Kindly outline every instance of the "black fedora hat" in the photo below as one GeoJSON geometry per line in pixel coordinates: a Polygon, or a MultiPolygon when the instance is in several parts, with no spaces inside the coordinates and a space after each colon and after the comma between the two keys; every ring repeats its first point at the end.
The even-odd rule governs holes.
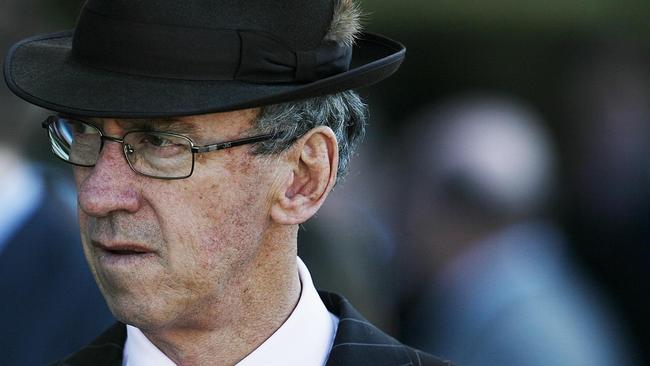
{"type": "Polygon", "coordinates": [[[81,12],[75,30],[25,39],[13,46],[6,57],[4,67],[5,80],[12,91],[29,102],[51,110],[79,115],[102,117],[152,117],[189,115],[232,110],[260,106],[328,94],[369,85],[389,76],[398,68],[404,57],[405,49],[401,44],[380,35],[361,33],[353,45],[324,40],[331,23],[336,2],[340,0],[88,0],[81,12]]]}

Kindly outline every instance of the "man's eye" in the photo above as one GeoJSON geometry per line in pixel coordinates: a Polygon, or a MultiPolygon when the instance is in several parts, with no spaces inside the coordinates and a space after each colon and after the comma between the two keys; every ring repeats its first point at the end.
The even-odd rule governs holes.
{"type": "Polygon", "coordinates": [[[173,145],[174,143],[168,139],[158,135],[148,134],[150,135],[144,135],[142,138],[141,142],[142,144],[146,144],[155,147],[163,147],[173,145]]]}
{"type": "Polygon", "coordinates": [[[125,142],[134,150],[134,152],[148,159],[177,157],[189,151],[188,146],[183,139],[172,135],[168,135],[153,133],[139,133],[139,134],[128,136],[125,142]],[[135,143],[131,143],[130,141],[136,141],[135,143]]]}
{"type": "Polygon", "coordinates": [[[82,123],[71,123],[67,125],[64,125],[65,130],[66,129],[76,136],[76,135],[93,134],[97,134],[96,130],[92,127],[86,124],[82,123]]]}

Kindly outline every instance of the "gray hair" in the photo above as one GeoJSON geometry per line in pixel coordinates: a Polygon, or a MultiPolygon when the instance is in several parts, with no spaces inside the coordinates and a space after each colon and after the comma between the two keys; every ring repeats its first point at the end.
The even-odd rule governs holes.
{"type": "Polygon", "coordinates": [[[255,129],[263,133],[275,133],[279,138],[259,143],[254,147],[253,152],[257,154],[276,154],[285,151],[298,139],[314,128],[320,126],[329,126],[335,134],[338,142],[339,164],[337,173],[340,179],[346,174],[349,161],[365,133],[365,125],[367,117],[367,108],[356,92],[351,90],[335,94],[262,107],[260,114],[254,124],[255,129]]]}
{"type": "MultiPolygon", "coordinates": [[[[365,133],[365,125],[367,117],[367,107],[354,91],[345,91],[335,94],[262,107],[260,114],[253,127],[263,133],[272,133],[278,135],[278,139],[272,140],[257,144],[252,151],[258,154],[273,154],[285,151],[298,139],[312,129],[319,126],[329,126],[335,134],[338,142],[339,158],[338,177],[343,178],[346,174],[349,161],[355,150],[365,133]]],[[[357,3],[353,0],[336,0],[334,8],[332,21],[324,40],[352,46],[356,38],[361,31],[361,23],[362,13],[357,3]]]]}

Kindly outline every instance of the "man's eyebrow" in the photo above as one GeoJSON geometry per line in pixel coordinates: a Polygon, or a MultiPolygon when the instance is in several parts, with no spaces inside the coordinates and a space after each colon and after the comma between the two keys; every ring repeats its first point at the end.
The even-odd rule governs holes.
{"type": "MultiPolygon", "coordinates": [[[[183,121],[179,119],[173,118],[131,118],[127,119],[116,119],[117,124],[126,130],[138,130],[140,129],[183,134],[192,134],[196,133],[198,129],[195,124],[183,121]]],[[[87,121],[101,128],[102,124],[98,118],[88,118],[87,121]]]]}
{"type": "Polygon", "coordinates": [[[150,118],[146,119],[131,119],[119,120],[116,122],[126,129],[137,129],[142,128],[165,132],[184,133],[194,133],[197,129],[196,125],[188,122],[173,118],[150,118]]]}

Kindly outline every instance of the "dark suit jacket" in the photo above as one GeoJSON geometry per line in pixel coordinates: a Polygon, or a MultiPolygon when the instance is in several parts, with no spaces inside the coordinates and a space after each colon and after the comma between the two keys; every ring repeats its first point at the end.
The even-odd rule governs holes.
{"type": "MultiPolygon", "coordinates": [[[[404,345],[382,332],[362,317],[349,303],[346,299],[331,293],[321,292],[320,295],[328,310],[339,317],[340,321],[333,345],[326,366],[451,366],[450,362],[441,360],[427,354],[404,345]]],[[[124,324],[118,323],[109,329],[88,346],[74,354],[54,365],[61,366],[121,366],[123,349],[126,338],[126,328],[124,324]]]]}
{"type": "Polygon", "coordinates": [[[31,216],[26,219],[8,240],[0,254],[0,320],[2,327],[0,334],[0,364],[7,366],[25,366],[42,365],[64,357],[91,341],[99,332],[115,322],[105,303],[88,268],[81,249],[78,226],[73,208],[58,191],[59,184],[64,184],[57,178],[43,174],[45,192],[42,200],[31,216]]]}

